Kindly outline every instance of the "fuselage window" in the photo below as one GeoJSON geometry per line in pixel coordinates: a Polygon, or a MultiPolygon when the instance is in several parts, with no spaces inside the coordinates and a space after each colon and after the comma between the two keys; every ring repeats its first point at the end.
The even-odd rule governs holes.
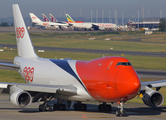
{"type": "Polygon", "coordinates": [[[129,62],[119,62],[118,61],[117,66],[120,65],[127,66],[131,66],[131,63],[129,62]]]}

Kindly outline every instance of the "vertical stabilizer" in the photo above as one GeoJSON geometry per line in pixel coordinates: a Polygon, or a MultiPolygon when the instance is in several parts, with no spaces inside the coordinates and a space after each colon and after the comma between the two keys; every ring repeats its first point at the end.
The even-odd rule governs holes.
{"type": "Polygon", "coordinates": [[[50,22],[50,21],[45,14],[42,14],[43,20],[46,22],[50,22]]]}
{"type": "Polygon", "coordinates": [[[37,56],[34,50],[30,37],[24,22],[20,9],[18,5],[19,4],[13,4],[13,14],[14,18],[15,30],[16,36],[17,46],[18,52],[18,56],[23,57],[37,57],[37,56]]]}
{"type": "Polygon", "coordinates": [[[34,23],[42,22],[37,16],[32,13],[29,13],[30,16],[33,24],[34,23]]]}
{"type": "Polygon", "coordinates": [[[67,14],[66,13],[66,17],[69,23],[75,23],[75,21],[67,14]]]}
{"type": "Polygon", "coordinates": [[[49,14],[50,18],[52,22],[58,22],[58,20],[51,14],[49,14]]]}

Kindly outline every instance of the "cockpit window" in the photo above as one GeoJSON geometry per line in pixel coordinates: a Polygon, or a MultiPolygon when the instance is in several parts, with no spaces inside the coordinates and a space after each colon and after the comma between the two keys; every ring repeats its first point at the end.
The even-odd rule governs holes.
{"type": "Polygon", "coordinates": [[[120,65],[127,66],[131,66],[131,63],[129,62],[119,62],[118,61],[117,66],[120,65]]]}

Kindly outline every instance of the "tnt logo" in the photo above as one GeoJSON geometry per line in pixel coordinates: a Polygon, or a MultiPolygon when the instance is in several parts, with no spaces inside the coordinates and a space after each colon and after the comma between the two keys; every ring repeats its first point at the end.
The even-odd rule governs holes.
{"type": "Polygon", "coordinates": [[[34,71],[34,67],[30,68],[31,67],[25,67],[23,70],[23,77],[26,81],[31,82],[33,81],[34,71]]]}
{"type": "Polygon", "coordinates": [[[24,27],[20,28],[22,27],[18,27],[17,26],[16,31],[17,38],[23,38],[25,33],[25,31],[24,27]]]}

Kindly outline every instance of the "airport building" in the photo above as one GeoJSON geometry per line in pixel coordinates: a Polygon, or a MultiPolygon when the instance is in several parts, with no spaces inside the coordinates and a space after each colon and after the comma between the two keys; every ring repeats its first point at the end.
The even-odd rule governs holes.
{"type": "MultiPolygon", "coordinates": [[[[142,19],[142,22],[138,22],[140,23],[136,22],[130,21],[126,24],[128,25],[126,26],[137,29],[138,27],[141,28],[155,29],[158,29],[160,21],[160,18],[145,18],[147,19],[142,19]]],[[[165,20],[166,22],[166,18],[164,18],[165,20]]]]}

